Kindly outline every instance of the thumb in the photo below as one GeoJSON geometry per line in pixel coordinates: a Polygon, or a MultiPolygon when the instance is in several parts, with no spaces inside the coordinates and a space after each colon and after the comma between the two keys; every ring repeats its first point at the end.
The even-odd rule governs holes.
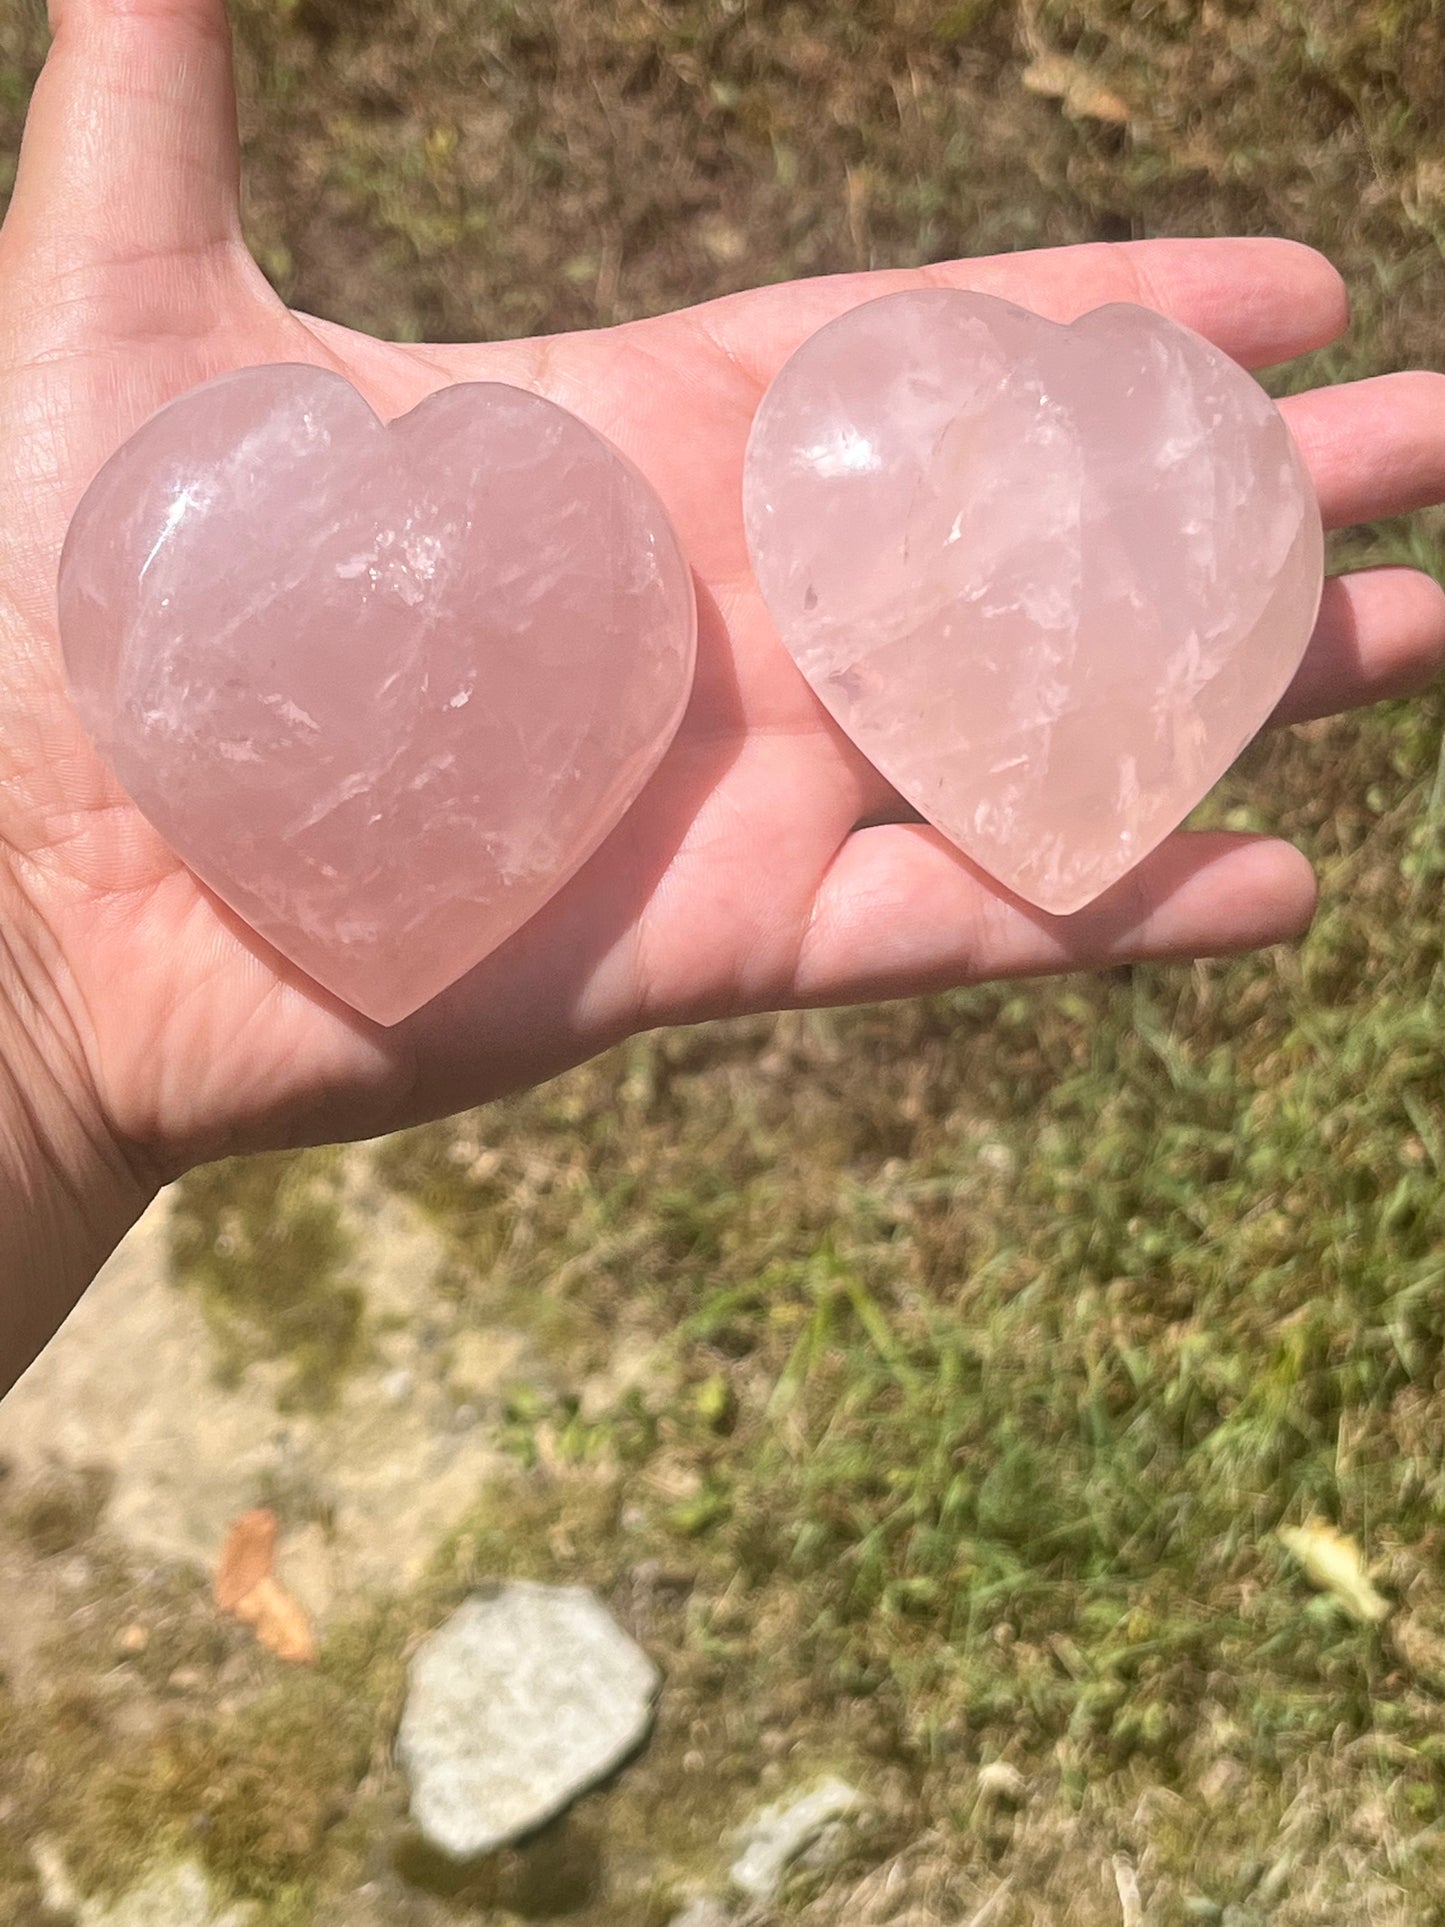
{"type": "Polygon", "coordinates": [[[238,146],[229,31],[222,0],[52,0],[53,44],[32,98],[4,240],[6,257],[67,274],[168,259],[199,261],[240,247],[238,146]]]}

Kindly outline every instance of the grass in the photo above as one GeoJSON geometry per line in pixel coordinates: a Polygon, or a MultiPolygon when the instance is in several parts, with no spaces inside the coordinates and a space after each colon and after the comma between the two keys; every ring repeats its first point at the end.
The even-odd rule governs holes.
{"type": "MultiPolygon", "coordinates": [[[[1149,1921],[1239,1927],[1445,1918],[1445,1468],[1445,1114],[1440,1095],[1445,778],[1438,697],[1296,732],[1253,750],[1210,807],[1215,819],[1294,836],[1321,869],[1322,915],[1303,947],[1226,965],[1133,972],[644,1038],[526,1098],[380,1146],[377,1179],[418,1202],[447,1238],[469,1321],[527,1326],[563,1392],[514,1390],[505,1431],[516,1473],[484,1495],[421,1591],[334,1635],[315,1677],[230,1676],[203,1598],[164,1594],[98,1552],[91,1602],[56,1647],[71,1698],[8,1716],[0,1789],[22,1825],[93,1843],[87,1878],[114,1880],[158,1841],[182,1842],[276,1921],[298,1921],[376,1868],[402,1809],[387,1755],[405,1646],[473,1583],[502,1572],[592,1581],[643,1634],[669,1678],[654,1745],[562,1829],[489,1867],[447,1905],[459,1918],[661,1923],[690,1879],[712,1876],[731,1819],[815,1770],[842,1770],[869,1791],[873,1815],[841,1869],[799,1873],[778,1918],[851,1922],[847,1892],[892,1859],[896,1910],[952,1924],[1005,1887],[989,1927],[1123,1920],[1115,1856],[1135,1866],[1149,1921]],[[1319,1514],[1359,1539],[1394,1610],[1381,1628],[1359,1627],[1303,1580],[1275,1530],[1319,1514]],[[164,1743],[129,1735],[91,1681],[115,1624],[144,1608],[156,1622],[144,1690],[167,1707],[164,1743]],[[622,1337],[654,1356],[641,1382],[583,1400],[622,1337]],[[184,1694],[165,1685],[179,1663],[204,1681],[184,1694]]],[[[1445,213],[1445,26],[1428,0],[1223,5],[1119,0],[529,4],[527,0],[240,0],[249,222],[262,263],[300,306],[406,337],[587,326],[787,274],[1088,238],[1279,230],[1324,246],[1351,280],[1355,331],[1310,367],[1330,380],[1437,358],[1445,213]]],[[[215,1316],[222,1369],[288,1356],[299,1402],[323,1403],[363,1340],[326,1153],[200,1173],[184,1186],[176,1258],[215,1316]]],[[[3,1528],[41,1562],[95,1541],[85,1503],[61,1491],[3,1528]]],[[[0,21],[0,152],[13,144],[39,33],[0,21]]],[[[1438,563],[1438,521],[1352,535],[1337,555],[1438,563]]],[[[36,1903],[24,1851],[3,1851],[0,1890],[15,1918],[36,1903]]]]}

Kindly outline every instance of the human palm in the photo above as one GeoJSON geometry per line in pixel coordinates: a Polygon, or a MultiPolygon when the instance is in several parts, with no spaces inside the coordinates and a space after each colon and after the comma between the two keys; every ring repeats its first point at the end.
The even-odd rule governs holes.
{"type": "MultiPolygon", "coordinates": [[[[374,1132],[536,1081],[637,1028],[735,1011],[897,994],[988,976],[1243,948],[1297,932],[1310,917],[1314,886],[1302,857],[1268,839],[1181,834],[1086,914],[1055,920],[1009,899],[912,814],[826,718],[776,639],[748,568],[739,507],[743,448],[759,394],[788,352],[826,319],[861,300],[921,280],[988,289],[1061,319],[1113,299],[1139,299],[1208,334],[1247,365],[1277,361],[1329,340],[1345,322],[1339,279],[1319,257],[1285,242],[1171,242],[1066,250],[771,288],[610,330],[529,342],[420,348],[383,343],[286,311],[247,256],[238,230],[231,72],[220,0],[67,0],[32,109],[17,190],[0,245],[0,913],[33,1020],[82,1065],[108,1129],[156,1172],[226,1149],[374,1132]],[[512,379],[568,406],[630,454],[666,502],[697,577],[701,624],[696,691],[675,744],[628,817],[576,879],[504,948],[407,1023],[382,1031],[326,997],[249,934],[181,866],[119,792],[72,720],[52,618],[58,547],[79,494],[106,456],[164,401],[225,369],[281,359],[337,367],[387,416],[455,379],[512,379]]],[[[1409,374],[1318,392],[1287,405],[1329,523],[1408,510],[1445,493],[1445,380],[1409,374]]],[[[1445,640],[1442,597],[1425,576],[1390,568],[1331,583],[1310,653],[1280,717],[1295,720],[1412,688],[1432,670],[1445,640]]]]}

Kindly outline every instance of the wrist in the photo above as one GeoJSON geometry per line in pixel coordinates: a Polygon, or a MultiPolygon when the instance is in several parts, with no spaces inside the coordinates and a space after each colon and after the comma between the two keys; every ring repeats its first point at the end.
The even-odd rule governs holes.
{"type": "Polygon", "coordinates": [[[106,1124],[82,1052],[66,1025],[60,1000],[47,995],[42,973],[26,966],[23,926],[6,918],[4,898],[0,894],[0,1394],[16,1379],[58,1328],[96,1272],[155,1193],[156,1184],[136,1168],[106,1124]]]}

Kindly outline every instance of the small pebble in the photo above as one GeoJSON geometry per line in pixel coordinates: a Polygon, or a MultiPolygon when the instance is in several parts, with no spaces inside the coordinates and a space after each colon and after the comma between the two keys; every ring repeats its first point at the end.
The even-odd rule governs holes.
{"type": "Polygon", "coordinates": [[[1022,1773],[1010,1763],[996,1760],[982,1767],[978,1775],[978,1788],[981,1796],[990,1800],[1001,1800],[1016,1804],[1023,1800],[1027,1791],[1027,1783],[1022,1773]]]}
{"type": "Polygon", "coordinates": [[[728,1927],[733,1915],[720,1900],[710,1896],[698,1896],[689,1902],[683,1911],[674,1916],[668,1927],[728,1927]]]}
{"type": "MultiPolygon", "coordinates": [[[[825,1832],[857,1811],[862,1802],[858,1791],[837,1777],[830,1777],[790,1801],[780,1801],[762,1810],[735,1837],[735,1857],[728,1873],[733,1885],[750,1899],[766,1902],[777,1896],[789,1867],[825,1832]]],[[[841,1828],[834,1840],[841,1845],[841,1828]]]]}

